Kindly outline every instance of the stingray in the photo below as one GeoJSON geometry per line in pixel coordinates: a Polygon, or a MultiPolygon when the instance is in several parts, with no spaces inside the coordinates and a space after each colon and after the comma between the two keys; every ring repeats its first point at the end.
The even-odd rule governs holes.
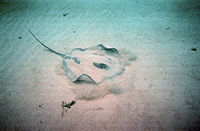
{"type": "Polygon", "coordinates": [[[121,74],[124,70],[124,68],[122,64],[120,62],[118,49],[110,47],[101,44],[87,48],[76,48],[72,49],[70,53],[66,54],[63,54],[56,51],[50,48],[44,44],[33,34],[31,30],[28,30],[33,37],[43,46],[49,50],[47,51],[49,51],[63,58],[63,66],[66,73],[69,79],[75,83],[84,83],[99,84],[108,79],[110,79],[121,74]]]}

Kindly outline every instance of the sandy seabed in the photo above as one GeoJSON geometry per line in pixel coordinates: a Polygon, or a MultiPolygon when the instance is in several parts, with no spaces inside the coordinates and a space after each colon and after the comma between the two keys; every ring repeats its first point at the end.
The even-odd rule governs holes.
{"type": "Polygon", "coordinates": [[[5,130],[119,130],[200,130],[200,119],[200,0],[194,0],[111,0],[11,0],[1,0],[0,3],[0,129],[5,130]],[[102,89],[95,89],[91,91],[86,85],[83,86],[72,83],[64,73],[62,65],[62,58],[54,54],[49,52],[36,41],[27,30],[31,29],[42,42],[59,52],[63,53],[67,53],[76,47],[85,48],[99,44],[104,44],[118,49],[121,53],[125,70],[121,75],[101,84],[102,89]],[[63,112],[61,105],[63,101],[69,102],[74,99],[77,103],[63,112]],[[87,92],[89,92],[93,99],[84,99],[87,92]]]}

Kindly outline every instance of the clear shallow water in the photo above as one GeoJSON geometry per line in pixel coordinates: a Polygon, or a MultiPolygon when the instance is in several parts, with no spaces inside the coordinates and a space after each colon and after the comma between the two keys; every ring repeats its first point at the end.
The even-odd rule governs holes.
{"type": "Polygon", "coordinates": [[[112,130],[117,128],[126,130],[139,129],[156,129],[160,130],[165,129],[174,130],[194,128],[198,128],[199,118],[199,64],[200,25],[199,16],[199,1],[169,1],[164,0],[154,1],[145,0],[141,1],[83,1],[79,0],[73,1],[27,1],[23,0],[9,1],[4,0],[0,2],[0,37],[0,104],[1,127],[12,129],[50,129],[54,130],[63,129],[70,129],[74,130],[83,129],[89,130],[100,129],[112,130]],[[60,105],[63,100],[70,101],[76,97],[71,89],[74,85],[70,82],[64,74],[62,68],[62,58],[48,52],[36,42],[28,32],[28,28],[32,30],[40,40],[50,47],[60,52],[65,53],[76,47],[88,47],[99,44],[105,44],[122,50],[125,53],[131,51],[139,58],[127,67],[123,77],[129,77],[128,81],[124,82],[120,78],[114,80],[121,82],[119,85],[110,85],[114,87],[119,88],[128,86],[132,87],[130,90],[118,95],[114,94],[109,94],[103,98],[90,101],[78,100],[76,105],[61,117],[62,110],[60,105]],[[197,51],[191,51],[191,48],[197,48],[197,51]],[[104,110],[97,110],[99,106],[104,110]],[[43,108],[38,107],[43,103],[43,108]],[[63,16],[66,12],[67,16],[63,16]]]}

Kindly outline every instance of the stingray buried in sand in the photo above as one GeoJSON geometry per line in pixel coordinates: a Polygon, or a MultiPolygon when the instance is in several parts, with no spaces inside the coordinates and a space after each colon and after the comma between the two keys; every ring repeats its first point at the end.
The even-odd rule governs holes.
{"type": "Polygon", "coordinates": [[[111,79],[111,78],[121,74],[124,70],[124,67],[120,63],[118,50],[114,48],[110,48],[105,46],[101,44],[87,48],[84,49],[78,48],[73,49],[70,54],[62,54],[55,51],[51,49],[38,40],[33,33],[29,30],[29,31],[37,41],[45,47],[50,51],[62,57],[63,57],[63,63],[67,76],[75,83],[82,83],[82,82],[95,84],[99,84],[103,82],[103,81],[107,79],[111,79]]]}
{"type": "Polygon", "coordinates": [[[65,70],[66,74],[71,81],[77,85],[71,89],[74,91],[78,98],[88,99],[92,99],[97,98],[101,96],[104,96],[110,92],[111,93],[116,93],[119,88],[115,87],[109,87],[107,83],[105,85],[105,81],[110,80],[115,77],[119,76],[123,73],[125,69],[123,64],[121,62],[119,51],[115,48],[105,46],[105,45],[101,44],[87,48],[81,49],[83,48],[74,48],[71,52],[67,54],[63,54],[51,49],[45,45],[29,30],[29,31],[32,35],[37,41],[51,52],[56,54],[62,57],[63,59],[63,66],[65,70]],[[96,87],[100,87],[101,88],[96,88],[96,87]]]}

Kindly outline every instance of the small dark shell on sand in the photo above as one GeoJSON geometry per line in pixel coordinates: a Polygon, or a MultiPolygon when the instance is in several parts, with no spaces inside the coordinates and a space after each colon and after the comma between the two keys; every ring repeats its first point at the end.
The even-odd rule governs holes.
{"type": "Polygon", "coordinates": [[[64,101],[62,101],[62,107],[72,108],[70,107],[75,104],[76,104],[76,101],[72,100],[72,102],[68,103],[67,103],[64,101]]]}
{"type": "Polygon", "coordinates": [[[64,13],[63,16],[66,16],[70,13],[64,13]]]}
{"type": "Polygon", "coordinates": [[[195,48],[191,48],[192,51],[197,51],[197,49],[195,48]]]}

